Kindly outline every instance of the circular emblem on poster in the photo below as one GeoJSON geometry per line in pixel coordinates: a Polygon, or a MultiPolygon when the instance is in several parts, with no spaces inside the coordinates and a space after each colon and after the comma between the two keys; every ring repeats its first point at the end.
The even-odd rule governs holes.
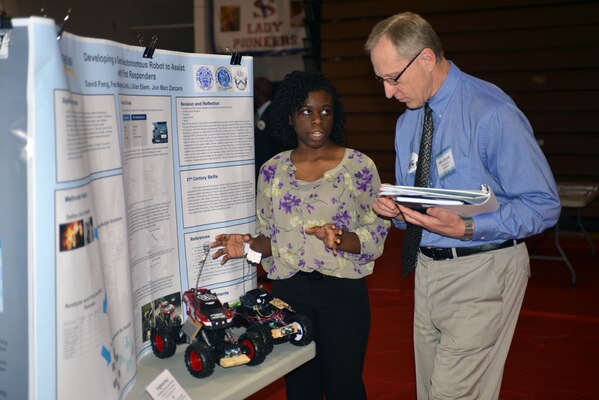
{"type": "Polygon", "coordinates": [[[235,72],[234,77],[234,83],[238,91],[245,91],[247,87],[248,80],[247,73],[245,70],[241,69],[237,69],[235,72]]]}
{"type": "Polygon", "coordinates": [[[200,66],[197,71],[195,78],[198,85],[202,90],[207,91],[212,89],[213,83],[213,77],[212,72],[209,67],[205,66],[200,66]]]}
{"type": "Polygon", "coordinates": [[[231,89],[231,85],[232,81],[231,73],[229,71],[226,67],[219,67],[217,70],[216,75],[218,84],[222,90],[226,90],[231,89]]]}

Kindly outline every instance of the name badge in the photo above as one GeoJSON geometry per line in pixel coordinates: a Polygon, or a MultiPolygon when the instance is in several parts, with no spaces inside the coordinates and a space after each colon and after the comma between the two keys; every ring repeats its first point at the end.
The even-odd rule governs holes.
{"type": "Polygon", "coordinates": [[[413,173],[416,171],[418,158],[418,154],[416,153],[412,153],[411,156],[409,165],[408,169],[408,173],[413,173]]]}
{"type": "Polygon", "coordinates": [[[438,154],[435,159],[438,173],[441,180],[452,174],[456,171],[455,163],[452,151],[450,147],[447,147],[438,154]]]}

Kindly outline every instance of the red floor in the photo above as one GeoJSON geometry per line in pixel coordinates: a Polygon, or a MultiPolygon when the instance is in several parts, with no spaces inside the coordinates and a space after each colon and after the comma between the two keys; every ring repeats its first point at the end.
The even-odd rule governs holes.
{"type": "MultiPolygon", "coordinates": [[[[507,361],[500,399],[574,400],[599,399],[599,371],[591,363],[599,359],[599,257],[592,257],[588,243],[580,237],[563,235],[562,245],[578,276],[577,286],[572,287],[570,273],[562,261],[531,260],[532,272],[510,354],[507,361]]],[[[412,341],[413,275],[407,279],[400,279],[399,263],[402,233],[394,229],[387,240],[385,254],[377,262],[374,274],[368,278],[372,313],[371,335],[367,352],[364,376],[369,400],[416,399],[413,364],[412,341]]],[[[249,400],[284,400],[284,381],[280,379],[253,395],[249,400]]],[[[551,235],[539,240],[535,251],[540,254],[557,255],[551,235]]],[[[599,251],[599,241],[595,239],[595,246],[599,251]]]]}

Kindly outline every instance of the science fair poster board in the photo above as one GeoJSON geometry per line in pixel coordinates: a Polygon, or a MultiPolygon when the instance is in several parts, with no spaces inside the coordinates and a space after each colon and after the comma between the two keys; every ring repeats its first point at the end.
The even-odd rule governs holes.
{"type": "MultiPolygon", "coordinates": [[[[9,47],[0,56],[0,176],[3,194],[0,198],[0,399],[29,398],[78,399],[122,399],[135,380],[137,360],[149,352],[150,320],[165,310],[185,318],[180,293],[195,285],[201,261],[206,258],[206,246],[218,233],[255,231],[252,58],[244,57],[239,65],[230,65],[230,56],[192,54],[155,50],[152,58],[143,58],[144,48],[64,33],[59,41],[54,21],[38,17],[12,20],[9,47]]],[[[256,271],[240,260],[222,266],[208,256],[199,283],[217,293],[223,301],[231,301],[256,285],[256,271]]]]}

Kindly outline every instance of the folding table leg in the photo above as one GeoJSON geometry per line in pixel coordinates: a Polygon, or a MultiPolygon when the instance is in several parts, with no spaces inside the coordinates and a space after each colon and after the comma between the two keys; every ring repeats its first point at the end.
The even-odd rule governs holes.
{"type": "Polygon", "coordinates": [[[559,241],[559,223],[557,223],[555,227],[555,245],[558,250],[560,254],[562,259],[566,264],[571,273],[572,277],[572,285],[575,286],[577,281],[577,278],[576,273],[574,269],[562,248],[559,241]]]}
{"type": "Polygon", "coordinates": [[[581,219],[581,210],[577,208],[577,223],[585,238],[589,244],[591,248],[591,253],[593,257],[596,255],[596,252],[594,244],[587,232],[583,226],[581,219]]]}

